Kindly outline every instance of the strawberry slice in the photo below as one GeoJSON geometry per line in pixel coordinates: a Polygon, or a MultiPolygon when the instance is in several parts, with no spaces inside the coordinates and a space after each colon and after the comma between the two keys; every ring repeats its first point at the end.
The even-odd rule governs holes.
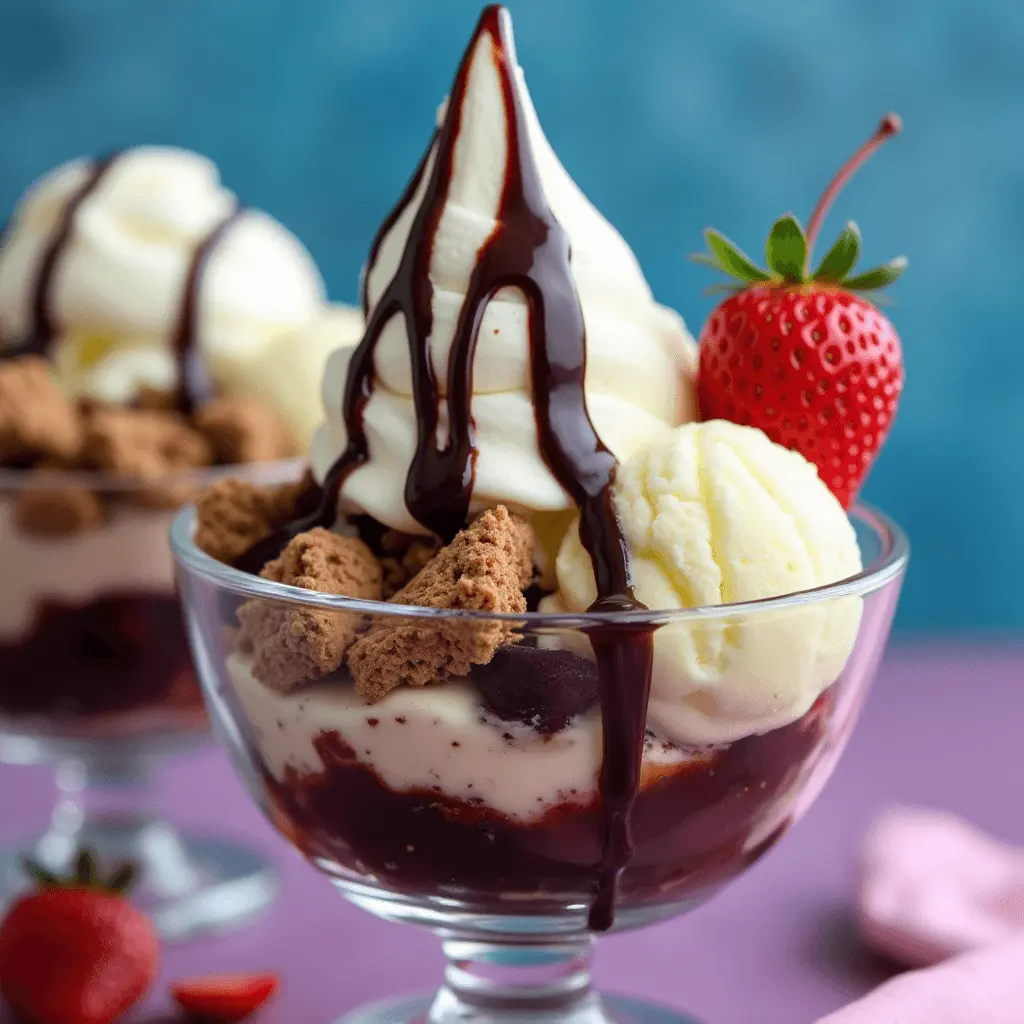
{"type": "Polygon", "coordinates": [[[279,988],[279,979],[275,973],[235,973],[189,977],[171,984],[172,996],[185,1013],[194,1018],[219,1024],[232,1024],[245,1019],[276,995],[279,988]]]}

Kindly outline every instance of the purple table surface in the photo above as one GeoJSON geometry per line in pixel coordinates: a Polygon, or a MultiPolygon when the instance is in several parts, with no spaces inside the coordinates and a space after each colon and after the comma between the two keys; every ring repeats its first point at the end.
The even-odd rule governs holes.
{"type": "MultiPolygon", "coordinates": [[[[1024,844],[1024,819],[1019,806],[1021,712],[1024,707],[1024,646],[964,644],[898,646],[888,656],[848,750],[820,800],[777,848],[723,893],[685,917],[638,932],[606,939],[599,946],[595,976],[603,988],[652,998],[687,1010],[707,1024],[806,1024],[871,989],[893,970],[858,945],[851,916],[858,842],[876,813],[897,802],[951,809],[1008,841],[1024,844]]],[[[271,968],[283,972],[283,993],[257,1019],[263,1024],[326,1024],[360,1003],[437,986],[442,964],[437,941],[428,932],[378,921],[349,905],[265,824],[217,750],[179,759],[160,782],[164,804],[171,819],[194,830],[229,834],[264,849],[281,869],[283,896],[262,918],[237,933],[168,947],[153,995],[131,1021],[152,1024],[169,1019],[166,980],[191,973],[271,968]]],[[[44,769],[0,767],[0,841],[10,842],[43,828],[55,795],[44,769]]]]}

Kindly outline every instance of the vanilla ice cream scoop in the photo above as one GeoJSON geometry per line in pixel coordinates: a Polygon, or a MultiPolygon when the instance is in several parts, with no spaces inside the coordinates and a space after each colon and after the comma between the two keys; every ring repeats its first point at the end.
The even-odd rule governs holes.
{"type": "MultiPolygon", "coordinates": [[[[195,348],[219,387],[230,392],[241,378],[252,391],[252,368],[281,337],[292,334],[318,316],[324,303],[324,284],[312,259],[300,242],[278,222],[260,211],[240,209],[233,194],[221,185],[215,165],[195,153],[173,148],[138,147],[101,161],[76,160],[55,170],[33,185],[19,205],[0,247],[0,340],[9,350],[41,335],[62,384],[71,394],[120,403],[131,401],[144,385],[168,391],[178,383],[174,349],[184,318],[192,318],[195,348]]],[[[293,364],[301,364],[304,349],[296,342],[291,351],[293,364]]]]}
{"type": "MultiPolygon", "coordinates": [[[[485,246],[495,235],[509,169],[514,160],[506,113],[505,83],[516,90],[545,202],[570,240],[572,278],[578,295],[586,331],[586,406],[600,440],[620,459],[693,416],[694,344],[679,317],[656,303],[631,248],[576,187],[545,138],[511,48],[510,32],[507,51],[481,33],[468,57],[466,85],[457,96],[455,111],[442,106],[439,125],[449,114],[457,120],[457,135],[441,204],[427,194],[439,150],[436,137],[404,201],[388,219],[373,248],[365,274],[365,299],[370,318],[400,270],[407,245],[420,243],[423,233],[413,225],[424,208],[441,211],[425,257],[430,302],[429,362],[443,407],[458,320],[467,308],[467,292],[485,246]],[[506,78],[499,63],[511,57],[513,73],[506,78]]],[[[526,514],[567,510],[573,503],[539,451],[531,366],[531,333],[528,304],[519,288],[501,287],[487,301],[476,329],[472,367],[473,475],[470,513],[501,503],[526,514]]],[[[418,421],[410,359],[410,324],[396,309],[377,340],[371,394],[361,416],[370,456],[345,481],[340,495],[346,510],[365,512],[392,527],[415,533],[429,532],[406,507],[405,482],[416,450],[418,421]]],[[[330,360],[324,384],[326,424],[311,448],[315,471],[322,479],[348,443],[342,404],[352,350],[344,350],[330,360]]]]}
{"type": "Polygon", "coordinates": [[[315,318],[301,328],[273,340],[249,363],[232,375],[229,389],[237,393],[258,395],[273,406],[288,424],[297,443],[305,449],[310,445],[316,430],[324,419],[320,394],[328,360],[334,352],[349,353],[361,340],[365,319],[357,308],[339,304],[330,304],[315,318]]]}
{"type": "MultiPolygon", "coordinates": [[[[721,421],[684,425],[620,465],[614,485],[615,506],[630,554],[636,598],[652,609],[674,609],[753,601],[815,588],[855,575],[863,567],[854,529],[839,503],[803,456],[770,441],[761,431],[721,421]]],[[[860,598],[843,598],[813,606],[743,614],[696,623],[666,625],[657,630],[649,719],[659,732],[678,742],[702,744],[730,741],[784,725],[799,719],[841,672],[856,637],[861,613],[860,598]]],[[[597,597],[591,563],[574,525],[567,535],[556,560],[558,594],[545,605],[547,610],[585,611],[597,597]]]]}

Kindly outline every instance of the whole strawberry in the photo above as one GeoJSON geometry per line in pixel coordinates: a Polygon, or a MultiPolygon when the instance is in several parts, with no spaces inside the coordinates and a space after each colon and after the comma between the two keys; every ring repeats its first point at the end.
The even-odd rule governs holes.
{"type": "Polygon", "coordinates": [[[63,880],[35,866],[28,866],[41,888],[16,902],[0,927],[0,991],[18,1015],[33,1024],[110,1024],[130,1008],[148,989],[156,972],[159,956],[158,938],[150,919],[123,898],[133,873],[126,867],[118,870],[108,881],[100,881],[90,854],[80,854],[73,878],[63,880]]]}
{"type": "Polygon", "coordinates": [[[900,118],[890,114],[831,182],[811,216],[806,233],[790,213],[774,224],[766,245],[767,272],[758,267],[730,241],[709,228],[705,234],[710,253],[695,258],[739,280],[731,295],[712,312],[701,333],[698,391],[702,419],[725,419],[762,429],[773,441],[795,449],[816,465],[820,476],[846,508],[852,503],[892,425],[905,378],[900,341],[891,322],[862,295],[890,285],[907,266],[903,257],[851,277],[860,250],[860,235],[851,221],[815,270],[810,272],[812,248],[823,219],[837,194],[853,174],[884,141],[901,130],[900,118]]]}

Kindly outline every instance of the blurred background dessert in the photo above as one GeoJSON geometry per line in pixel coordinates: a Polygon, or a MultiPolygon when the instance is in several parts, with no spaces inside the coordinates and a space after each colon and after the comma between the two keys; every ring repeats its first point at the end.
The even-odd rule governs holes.
{"type": "Polygon", "coordinates": [[[213,163],[194,153],[170,148],[142,147],[61,166],[32,185],[15,209],[0,244],[0,469],[4,470],[0,552],[5,566],[0,654],[0,718],[19,731],[117,736],[203,727],[200,699],[183,647],[165,535],[171,511],[220,466],[247,464],[258,474],[299,454],[310,435],[305,410],[316,398],[327,346],[316,338],[328,335],[333,348],[355,334],[359,317],[352,309],[328,307],[321,276],[301,243],[269,215],[243,208],[221,183],[213,163]]]}
{"type": "MultiPolygon", "coordinates": [[[[225,472],[269,483],[300,478],[327,352],[357,340],[363,319],[356,309],[328,304],[321,275],[301,242],[271,216],[244,207],[221,183],[215,164],[194,152],[166,147],[139,147],[62,165],[32,185],[17,204],[0,241],[0,653],[0,759],[15,763],[54,762],[65,797],[35,852],[52,870],[63,870],[83,843],[109,861],[133,857],[143,866],[142,898],[160,915],[161,928],[182,934],[245,916],[265,904],[275,889],[272,873],[245,849],[213,842],[191,847],[165,823],[158,827],[139,787],[162,758],[208,739],[208,726],[177,603],[167,532],[176,509],[225,472]],[[118,815],[91,813],[95,792],[114,782],[122,792],[118,815]],[[220,899],[225,887],[250,887],[240,900],[220,899]]],[[[2,868],[0,887],[21,884],[15,869],[2,868]]]]}

